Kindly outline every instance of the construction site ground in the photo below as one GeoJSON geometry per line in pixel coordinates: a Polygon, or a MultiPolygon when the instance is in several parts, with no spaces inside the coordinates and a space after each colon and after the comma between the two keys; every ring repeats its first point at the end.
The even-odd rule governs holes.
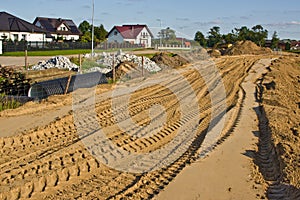
{"type": "MultiPolygon", "coordinates": [[[[52,96],[40,102],[30,102],[19,108],[0,112],[0,199],[147,199],[151,198],[162,199],[300,199],[300,159],[299,136],[300,126],[299,122],[300,102],[300,58],[296,55],[284,55],[266,54],[264,55],[249,55],[223,56],[212,60],[218,70],[225,89],[226,99],[221,101],[216,105],[211,105],[210,91],[218,92],[219,88],[207,88],[206,81],[197,69],[198,65],[203,65],[204,73],[208,70],[204,63],[198,62],[176,69],[171,69],[155,74],[146,79],[141,78],[118,84],[99,85],[95,89],[95,103],[92,107],[96,116],[91,116],[84,112],[80,113],[80,122],[77,118],[78,114],[74,107],[74,94],[52,96]],[[200,121],[193,130],[194,136],[189,143],[183,144],[186,150],[173,162],[153,171],[138,173],[115,169],[98,160],[82,140],[82,135],[78,134],[79,127],[98,125],[103,130],[111,143],[124,151],[139,154],[151,153],[170,143],[181,129],[189,131],[192,121],[200,121]],[[227,113],[224,126],[212,149],[203,156],[199,156],[208,136],[207,130],[213,120],[212,106],[219,106],[224,103],[227,113]],[[122,100],[122,95],[114,96],[113,92],[120,87],[124,90],[139,86],[146,82],[156,83],[157,79],[162,82],[132,92],[128,102],[122,100]],[[182,102],[189,102],[195,95],[200,112],[193,112],[192,108],[184,116],[180,110],[182,102]],[[124,107],[128,109],[129,116],[137,127],[128,122],[127,133],[121,130],[117,125],[119,119],[127,123],[124,115],[124,107]],[[153,122],[158,123],[152,130],[145,128],[153,122]],[[162,114],[167,123],[159,124],[162,114]],[[183,94],[180,98],[174,94],[183,94]],[[156,116],[154,121],[150,117],[156,116]]],[[[100,149],[108,162],[119,157],[126,160],[126,154],[107,154],[108,149],[100,149]]],[[[80,88],[78,95],[85,97],[89,93],[80,88]]],[[[83,107],[89,111],[88,96],[83,107]]],[[[93,132],[83,138],[94,138],[93,132]]],[[[217,82],[217,77],[212,77],[210,82],[217,82]]],[[[153,160],[142,160],[146,165],[153,160]]],[[[178,146],[175,150],[184,147],[178,146]]]]}

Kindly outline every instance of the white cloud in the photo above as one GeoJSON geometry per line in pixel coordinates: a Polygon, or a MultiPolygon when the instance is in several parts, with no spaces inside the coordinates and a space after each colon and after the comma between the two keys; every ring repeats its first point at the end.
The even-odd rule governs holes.
{"type": "Polygon", "coordinates": [[[291,22],[286,22],[272,23],[265,24],[266,26],[275,27],[283,27],[292,26],[296,26],[300,25],[300,21],[289,21],[291,22]]]}

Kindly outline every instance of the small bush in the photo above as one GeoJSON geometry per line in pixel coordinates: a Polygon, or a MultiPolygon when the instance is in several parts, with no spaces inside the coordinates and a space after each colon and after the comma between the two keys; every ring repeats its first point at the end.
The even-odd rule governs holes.
{"type": "MultiPolygon", "coordinates": [[[[70,57],[70,61],[78,66],[80,66],[80,64],[79,57],[70,57]]],[[[82,58],[82,62],[84,62],[84,58],[82,56],[81,60],[82,58]]]]}
{"type": "Polygon", "coordinates": [[[2,111],[8,109],[14,109],[20,107],[22,104],[19,102],[13,99],[8,97],[4,94],[0,94],[0,111],[2,111]]]}
{"type": "Polygon", "coordinates": [[[102,66],[104,65],[98,63],[94,60],[90,59],[85,59],[85,60],[82,64],[82,70],[88,70],[94,67],[98,67],[102,68],[106,66],[102,66]]]}

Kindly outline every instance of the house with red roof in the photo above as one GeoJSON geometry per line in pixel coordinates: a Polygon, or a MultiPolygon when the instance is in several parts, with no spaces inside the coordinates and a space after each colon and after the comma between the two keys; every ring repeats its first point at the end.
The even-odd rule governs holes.
{"type": "Polygon", "coordinates": [[[113,42],[117,43],[121,43],[128,42],[132,44],[137,44],[142,46],[146,48],[151,47],[151,43],[153,36],[153,35],[147,25],[142,25],[136,24],[138,25],[128,25],[118,26],[114,26],[108,34],[107,37],[109,43],[113,43],[113,42]]]}

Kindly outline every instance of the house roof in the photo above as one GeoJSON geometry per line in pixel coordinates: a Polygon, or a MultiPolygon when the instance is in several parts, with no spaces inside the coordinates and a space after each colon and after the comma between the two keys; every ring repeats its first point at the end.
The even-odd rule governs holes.
{"type": "Polygon", "coordinates": [[[147,26],[148,25],[124,25],[122,26],[114,26],[110,32],[109,31],[108,35],[113,31],[116,29],[122,36],[125,39],[136,39],[137,37],[144,28],[146,28],[152,38],[153,36],[153,35],[147,26]]]}
{"type": "Polygon", "coordinates": [[[10,14],[6,12],[0,12],[0,31],[15,32],[26,32],[45,33],[46,31],[24,20],[10,14]]]}
{"type": "Polygon", "coordinates": [[[33,24],[37,24],[38,21],[41,25],[41,29],[42,28],[52,33],[63,35],[80,35],[82,34],[73,21],[69,19],[53,18],[38,17],[34,20],[33,24]],[[68,27],[68,31],[62,31],[56,29],[62,25],[63,24],[68,27]]]}

